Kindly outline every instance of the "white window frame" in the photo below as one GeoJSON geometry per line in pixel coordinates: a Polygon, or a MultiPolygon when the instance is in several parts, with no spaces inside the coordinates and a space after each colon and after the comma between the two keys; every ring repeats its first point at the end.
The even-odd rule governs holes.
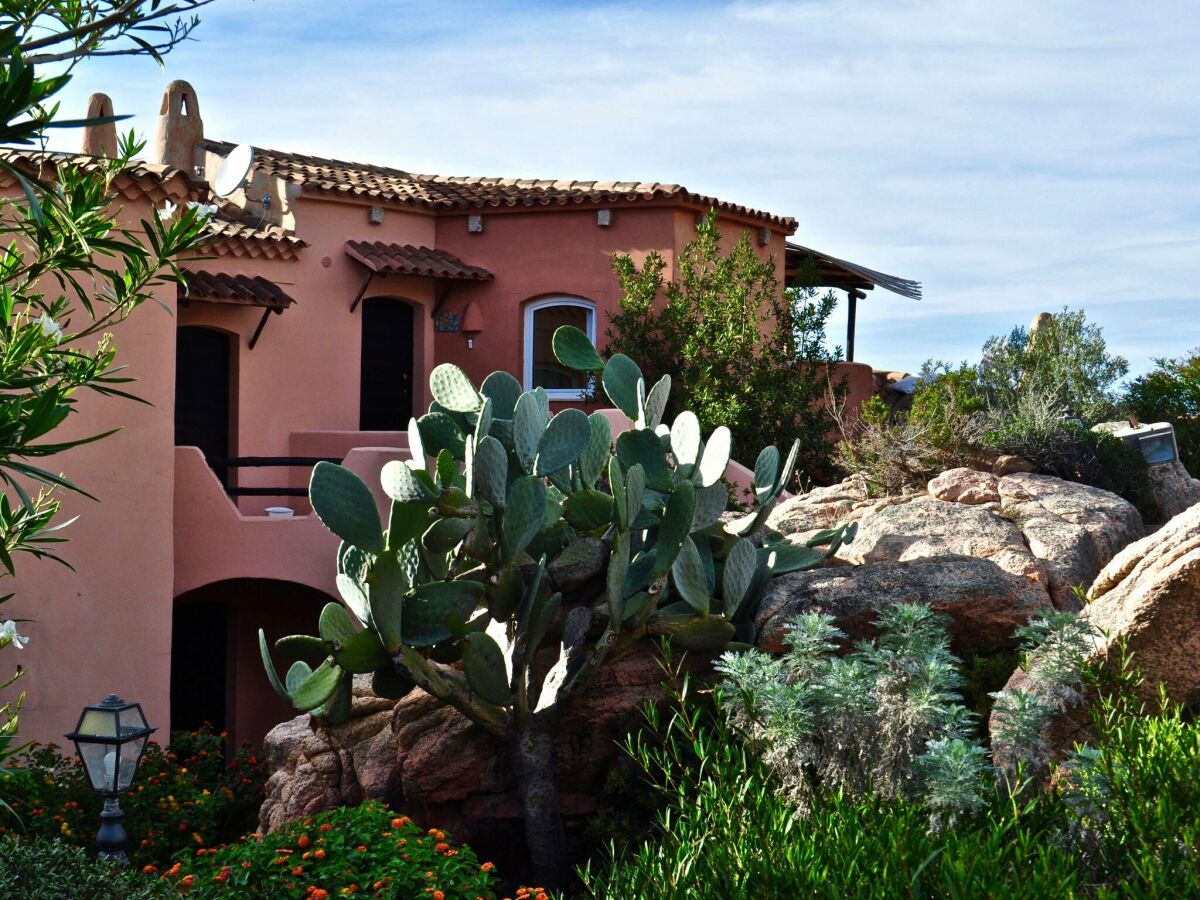
{"type": "MultiPolygon", "coordinates": [[[[534,315],[540,309],[557,306],[568,306],[582,308],[588,312],[586,333],[592,344],[596,345],[596,304],[582,298],[570,296],[552,296],[528,303],[524,312],[524,350],[523,381],[526,390],[533,390],[533,343],[534,315]]],[[[583,398],[585,391],[572,389],[547,389],[546,394],[551,400],[578,400],[583,398]]]]}

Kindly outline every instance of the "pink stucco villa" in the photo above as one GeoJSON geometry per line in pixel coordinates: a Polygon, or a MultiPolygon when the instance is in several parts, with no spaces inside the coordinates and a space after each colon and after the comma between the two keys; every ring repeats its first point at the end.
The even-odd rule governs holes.
{"type": "MultiPolygon", "coordinates": [[[[122,360],[150,406],[89,396],[71,427],[82,433],[123,426],[119,434],[60,457],[61,468],[100,499],[65,498],[64,517],[77,514],[66,553],[75,569],[23,560],[9,614],[30,617],[23,733],[29,738],[60,739],[84,705],[112,692],[142,702],[152,723],[165,730],[211,722],[239,741],[258,742],[269,727],[293,713],[269,689],[258,656],[256,634],[312,633],[320,606],[335,596],[334,538],[309,514],[303,490],[316,459],[342,460],[373,485],[384,462],[405,454],[407,420],[428,407],[427,372],[439,362],[456,362],[478,381],[495,368],[511,371],[528,386],[543,385],[558,404],[579,403],[579,384],[550,355],[549,338],[556,326],[573,323],[599,341],[619,299],[610,254],[660,252],[669,267],[693,233],[697,218],[714,207],[728,241],[749,230],[764,258],[774,258],[782,280],[803,255],[814,255],[822,281],[857,298],[875,286],[896,289],[886,276],[787,243],[796,221],[661,183],[552,181],[418,175],[393,169],[256,148],[249,176],[222,203],[203,257],[186,261],[189,290],[158,297],[175,315],[148,306],[115,330],[122,360]]],[[[127,221],[135,222],[166,201],[207,200],[233,144],[206,137],[193,87],[176,81],[167,89],[160,116],[157,163],[133,166],[116,184],[127,221]]],[[[871,391],[870,367],[846,366],[857,400],[871,391]]],[[[113,138],[100,129],[85,136],[85,150],[101,153],[113,138]]]]}

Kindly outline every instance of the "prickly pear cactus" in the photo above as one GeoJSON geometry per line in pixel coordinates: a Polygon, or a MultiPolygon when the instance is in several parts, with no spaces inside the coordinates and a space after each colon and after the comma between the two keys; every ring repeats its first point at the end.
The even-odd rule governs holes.
{"type": "Polygon", "coordinates": [[[568,408],[552,416],[544,390],[524,391],[508,373],[495,372],[477,388],[459,367],[443,363],[430,376],[433,401],[428,412],[408,426],[411,460],[386,464],[380,478],[391,505],[387,523],[381,523],[371,491],[356,475],[339,466],[321,462],[313,471],[309,495],[315,513],[343,541],[337,557],[337,584],[345,606],[331,602],[320,617],[319,636],[287,636],[276,643],[277,652],[297,659],[325,658],[316,669],[297,660],[280,681],[261,631],[262,656],[274,688],[297,708],[336,723],[348,716],[352,675],[371,672],[376,693],[399,698],[417,684],[497,735],[550,715],[585,684],[613,647],[660,634],[682,649],[713,650],[755,641],[754,614],[771,575],[814,567],[854,535],[848,528],[831,529],[798,547],[769,532],[760,548],[752,540],[792,476],[799,444],[784,459],[774,446],[760,452],[754,468],[755,510],[731,523],[721,522],[729,498],[724,480],[732,438],[723,426],[704,439],[696,415],[684,411],[669,425],[661,421],[671,387],[669,376],[648,388],[637,365],[623,354],[604,360],[581,331],[565,326],[554,333],[553,349],[564,366],[596,376],[610,400],[636,423],[614,440],[606,416],[568,408]],[[563,610],[563,597],[547,588],[546,567],[582,536],[601,539],[610,550],[601,602],[563,610]],[[557,622],[559,658],[543,679],[535,679],[533,657],[557,622]]]}

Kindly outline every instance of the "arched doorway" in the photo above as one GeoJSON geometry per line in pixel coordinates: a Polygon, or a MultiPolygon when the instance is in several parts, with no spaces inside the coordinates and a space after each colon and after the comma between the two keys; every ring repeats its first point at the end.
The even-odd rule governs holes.
{"type": "Polygon", "coordinates": [[[404,431],[413,412],[413,357],[414,317],[413,306],[399,299],[375,297],[363,300],[361,310],[360,431],[404,431]]]}
{"type": "Polygon", "coordinates": [[[200,448],[222,484],[228,484],[228,468],[212,462],[231,456],[230,434],[232,374],[232,337],[227,333],[199,326],[179,326],[177,332],[175,398],[175,446],[195,446],[200,448]]]}
{"type": "Polygon", "coordinates": [[[270,728],[298,713],[274,693],[263,670],[257,634],[262,627],[272,648],[276,639],[289,634],[316,634],[320,611],[333,598],[313,587],[286,581],[247,578],[218,581],[187,592],[175,599],[173,623],[171,665],[171,727],[175,730],[193,730],[208,721],[216,731],[229,731],[231,747],[247,743],[258,747],[270,728]]]}

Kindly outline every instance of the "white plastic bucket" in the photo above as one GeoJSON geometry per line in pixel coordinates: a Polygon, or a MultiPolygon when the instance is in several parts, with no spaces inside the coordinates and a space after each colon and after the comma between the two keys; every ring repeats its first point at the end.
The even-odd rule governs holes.
{"type": "Polygon", "coordinates": [[[294,516],[294,511],[291,507],[272,506],[265,509],[266,515],[271,518],[290,518],[294,516]]]}

